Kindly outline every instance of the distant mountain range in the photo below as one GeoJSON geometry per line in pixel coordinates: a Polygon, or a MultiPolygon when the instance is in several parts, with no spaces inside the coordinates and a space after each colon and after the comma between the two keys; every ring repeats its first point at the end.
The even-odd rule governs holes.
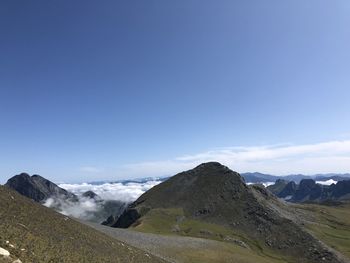
{"type": "Polygon", "coordinates": [[[349,173],[343,174],[336,174],[334,173],[324,174],[306,175],[300,174],[281,176],[267,174],[256,172],[252,173],[242,173],[241,175],[245,180],[248,183],[261,183],[274,182],[279,179],[281,179],[289,181],[293,181],[297,183],[304,179],[313,179],[317,181],[326,181],[332,179],[336,181],[349,180],[350,180],[350,175],[349,173]]]}
{"type": "Polygon", "coordinates": [[[350,200],[350,180],[343,180],[339,181],[335,184],[327,185],[323,185],[316,183],[316,181],[312,179],[302,179],[298,185],[293,181],[287,181],[282,179],[278,179],[275,184],[267,187],[269,190],[277,196],[291,202],[316,202],[333,201],[350,200]]]}
{"type": "MultiPolygon", "coordinates": [[[[246,183],[263,183],[274,182],[279,179],[283,179],[289,181],[293,181],[299,183],[303,179],[313,179],[317,181],[326,181],[331,179],[335,181],[350,180],[350,173],[338,174],[335,173],[319,174],[312,175],[294,174],[284,176],[274,175],[256,172],[248,172],[239,174],[244,178],[246,183]]],[[[120,183],[124,184],[135,183],[146,183],[150,181],[158,181],[162,182],[170,178],[170,176],[166,176],[162,177],[149,177],[133,179],[115,180],[116,181],[111,180],[93,181],[89,183],[93,185],[98,185],[108,183],[120,183]]]]}

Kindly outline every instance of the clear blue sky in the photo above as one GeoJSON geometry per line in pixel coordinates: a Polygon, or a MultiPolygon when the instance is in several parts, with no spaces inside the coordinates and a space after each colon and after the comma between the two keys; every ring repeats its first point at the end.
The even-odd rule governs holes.
{"type": "Polygon", "coordinates": [[[129,164],[172,160],[180,156],[201,153],[219,147],[271,145],[289,143],[299,145],[306,145],[346,139],[350,137],[350,1],[303,0],[285,1],[201,1],[186,0],[180,1],[69,1],[24,1],[2,0],[0,6],[0,182],[21,171],[40,174],[56,181],[78,181],[113,178],[138,177],[150,174],[139,171],[126,171],[129,164]]]}

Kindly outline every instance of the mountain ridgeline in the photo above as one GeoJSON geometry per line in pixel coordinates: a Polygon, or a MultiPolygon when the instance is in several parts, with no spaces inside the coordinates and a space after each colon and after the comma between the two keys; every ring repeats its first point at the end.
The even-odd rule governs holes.
{"type": "Polygon", "coordinates": [[[253,240],[261,250],[272,250],[288,258],[298,258],[298,262],[343,262],[334,253],[296,223],[297,219],[290,208],[281,202],[277,198],[264,188],[259,186],[247,186],[239,174],[216,162],[202,164],[193,169],[176,175],[147,191],[126,209],[113,225],[113,227],[123,228],[136,227],[144,224],[145,218],[150,217],[155,210],[183,209],[184,218],[217,225],[227,227],[246,240],[253,240]]]}
{"type": "Polygon", "coordinates": [[[275,184],[267,187],[268,189],[278,197],[286,200],[292,202],[318,202],[335,201],[350,200],[350,180],[346,180],[340,181],[335,184],[331,184],[330,186],[326,185],[317,184],[313,179],[302,179],[298,185],[293,181],[289,181],[278,179],[275,184]]]}

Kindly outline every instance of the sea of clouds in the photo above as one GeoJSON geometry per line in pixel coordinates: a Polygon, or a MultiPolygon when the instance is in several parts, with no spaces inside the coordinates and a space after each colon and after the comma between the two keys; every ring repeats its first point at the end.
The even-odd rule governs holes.
{"type": "Polygon", "coordinates": [[[150,180],[143,182],[131,182],[125,183],[121,182],[115,183],[109,183],[93,184],[89,183],[75,184],[59,184],[60,187],[75,194],[78,198],[78,200],[69,199],[61,197],[56,197],[48,198],[43,205],[54,209],[62,214],[84,220],[100,223],[107,219],[111,215],[116,216],[120,215],[128,204],[134,201],[146,191],[161,182],[161,180],[150,180]],[[92,191],[99,196],[96,198],[83,197],[83,193],[88,191],[92,191]]]}
{"type": "Polygon", "coordinates": [[[85,192],[91,190],[103,199],[106,200],[114,200],[124,202],[130,202],[134,201],[146,191],[153,187],[161,182],[160,180],[151,180],[144,182],[136,182],[122,183],[124,182],[114,183],[92,184],[91,183],[73,184],[59,184],[59,188],[60,187],[75,194],[79,196],[85,192]]]}

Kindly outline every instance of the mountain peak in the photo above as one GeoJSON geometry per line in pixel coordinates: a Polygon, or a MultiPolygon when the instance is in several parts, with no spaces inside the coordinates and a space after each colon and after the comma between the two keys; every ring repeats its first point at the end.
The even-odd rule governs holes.
{"type": "Polygon", "coordinates": [[[244,179],[238,173],[231,170],[226,166],[225,166],[218,162],[207,162],[201,164],[190,170],[186,171],[185,171],[174,176],[174,178],[177,178],[185,176],[188,177],[206,177],[209,181],[213,180],[213,182],[219,178],[217,177],[234,177],[238,180],[244,183],[244,179]]]}
{"type": "Polygon", "coordinates": [[[194,170],[199,169],[217,168],[224,168],[222,169],[226,168],[227,170],[227,167],[218,162],[211,161],[213,162],[208,162],[202,163],[196,167],[195,166],[194,170]]]}
{"type": "Polygon", "coordinates": [[[41,176],[37,175],[30,176],[29,174],[25,173],[20,173],[22,174],[16,175],[9,179],[5,185],[6,186],[35,201],[39,202],[43,202],[48,198],[52,196],[59,196],[69,198],[76,198],[75,195],[61,188],[54,183],[48,180],[41,176]]]}

